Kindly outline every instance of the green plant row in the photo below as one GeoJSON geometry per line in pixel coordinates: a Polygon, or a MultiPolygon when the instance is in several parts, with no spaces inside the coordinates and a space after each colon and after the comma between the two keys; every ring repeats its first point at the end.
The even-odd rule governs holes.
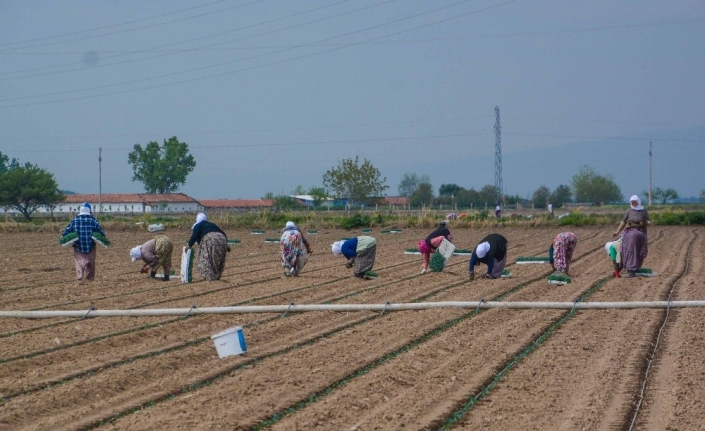
{"type": "MultiPolygon", "coordinates": [[[[558,329],[568,320],[577,313],[577,309],[573,309],[552,325],[533,342],[512,358],[508,362],[501,370],[494,375],[488,383],[484,385],[481,391],[475,395],[470,397],[455,411],[448,416],[442,423],[441,430],[449,430],[459,421],[480,401],[486,397],[497,385],[502,379],[507,374],[521,361],[540,346],[544,342],[558,329]]],[[[609,277],[599,281],[577,300],[579,303],[584,301],[609,280],[609,277]]]]}

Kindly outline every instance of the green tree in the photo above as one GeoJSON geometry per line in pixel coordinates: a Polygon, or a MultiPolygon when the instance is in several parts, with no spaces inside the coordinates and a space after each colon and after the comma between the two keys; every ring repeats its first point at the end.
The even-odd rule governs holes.
{"type": "Polygon", "coordinates": [[[572,185],[574,192],[576,202],[590,202],[599,205],[610,202],[619,202],[623,201],[623,196],[619,187],[615,182],[612,175],[600,175],[591,167],[585,165],[579,169],[578,173],[572,178],[572,185]]]}
{"type": "Polygon", "coordinates": [[[550,190],[546,185],[542,185],[532,194],[532,203],[534,208],[542,209],[546,207],[550,197],[550,190]]]}
{"type": "MultiPolygon", "coordinates": [[[[664,189],[657,187],[652,190],[652,201],[657,201],[662,204],[666,204],[671,200],[677,199],[680,197],[677,191],[672,188],[664,189]]],[[[648,192],[644,190],[643,195],[648,197],[648,192]]]]}
{"type": "Polygon", "coordinates": [[[497,189],[494,185],[490,185],[488,184],[483,187],[479,192],[479,201],[475,202],[475,204],[480,205],[487,205],[492,207],[496,204],[497,196],[498,196],[497,189]]]}
{"type": "Polygon", "coordinates": [[[306,193],[306,191],[302,185],[297,185],[291,192],[292,195],[296,196],[305,195],[306,193]]]}
{"type": "Polygon", "coordinates": [[[567,202],[571,202],[572,198],[572,192],[570,187],[566,185],[559,185],[551,194],[549,198],[549,202],[556,208],[560,208],[567,202]]]}
{"type": "Polygon", "coordinates": [[[0,175],[0,206],[16,210],[23,214],[26,220],[30,220],[31,214],[41,207],[52,209],[66,197],[59,190],[53,174],[33,164],[27,163],[23,165],[18,165],[0,175]]]}
{"type": "Polygon", "coordinates": [[[264,199],[275,199],[275,195],[272,191],[268,192],[261,198],[264,199]]]}
{"type": "Polygon", "coordinates": [[[164,141],[162,147],[155,141],[149,142],[143,150],[140,144],[135,144],[128,156],[128,162],[132,166],[134,174],[131,180],[142,182],[147,193],[170,193],[176,191],[184,184],[189,173],[193,171],[196,165],[195,159],[189,152],[187,143],[181,142],[175,136],[164,141]]]}
{"type": "Polygon", "coordinates": [[[456,184],[442,184],[439,189],[439,196],[441,196],[448,197],[457,195],[460,190],[462,189],[462,187],[456,184]]]}
{"type": "Polygon", "coordinates": [[[399,196],[408,197],[412,196],[421,183],[430,183],[430,178],[426,175],[418,175],[415,173],[405,173],[402,178],[401,182],[398,186],[398,190],[399,196]]]}
{"type": "Polygon", "coordinates": [[[431,205],[434,199],[433,192],[433,188],[431,184],[427,182],[421,182],[418,186],[410,198],[410,204],[413,206],[431,205]]]}
{"type": "Polygon", "coordinates": [[[309,188],[308,193],[313,199],[313,203],[314,207],[318,207],[327,199],[328,195],[325,189],[321,187],[313,186],[309,188]]]}
{"type": "Polygon", "coordinates": [[[279,209],[297,209],[302,207],[298,200],[292,197],[288,196],[278,196],[274,198],[274,202],[275,206],[279,209]]]}
{"type": "Polygon", "coordinates": [[[338,197],[347,199],[349,206],[357,202],[366,200],[373,197],[380,197],[389,186],[383,185],[386,181],[386,177],[382,177],[378,169],[369,161],[365,159],[360,165],[357,155],[354,160],[350,158],[339,161],[338,166],[330,169],[323,175],[323,185],[334,193],[338,197]]]}
{"type": "Polygon", "coordinates": [[[18,168],[20,166],[18,160],[14,158],[10,160],[8,156],[0,152],[0,175],[1,175],[10,170],[18,168]]]}

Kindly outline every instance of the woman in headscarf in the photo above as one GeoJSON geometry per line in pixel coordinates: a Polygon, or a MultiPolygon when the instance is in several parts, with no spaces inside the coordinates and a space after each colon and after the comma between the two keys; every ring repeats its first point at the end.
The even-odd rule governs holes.
{"type": "Polygon", "coordinates": [[[499,205],[497,205],[495,209],[495,217],[499,219],[500,217],[501,219],[501,206],[499,205]]]}
{"type": "Polygon", "coordinates": [[[605,248],[613,264],[614,274],[614,278],[620,278],[620,272],[623,268],[622,263],[620,250],[621,246],[621,238],[611,242],[606,243],[605,248]]]}
{"type": "Polygon", "coordinates": [[[92,236],[94,232],[106,236],[105,232],[99,222],[93,217],[90,204],[86,202],[82,204],[79,210],[79,215],[74,218],[62,233],[63,237],[75,231],[78,235],[78,241],[73,243],[77,279],[79,284],[85,276],[85,281],[93,281],[95,277],[96,246],[92,236]]]}
{"type": "Polygon", "coordinates": [[[492,279],[500,278],[503,270],[506,264],[507,254],[507,242],[506,238],[499,234],[491,234],[483,238],[472,253],[469,265],[469,272],[470,280],[473,280],[475,275],[474,270],[475,265],[479,263],[483,263],[487,265],[487,272],[484,277],[492,279]]]}
{"type": "Polygon", "coordinates": [[[435,230],[424,239],[420,240],[418,244],[418,251],[422,254],[423,258],[422,274],[426,273],[428,269],[431,254],[438,248],[444,239],[446,239],[451,242],[453,241],[453,237],[450,231],[446,226],[446,222],[442,220],[436,230],[435,230]]]}
{"type": "Polygon", "coordinates": [[[173,244],[169,237],[162,235],[158,235],[153,239],[149,240],[143,244],[135,247],[130,251],[130,256],[134,262],[141,258],[146,264],[140,269],[140,273],[145,273],[150,272],[150,277],[155,279],[157,269],[163,266],[164,274],[163,281],[168,281],[170,278],[170,273],[172,265],[172,260],[173,244]]]}
{"type": "Polygon", "coordinates": [[[225,264],[226,253],[230,251],[227,241],[227,235],[216,225],[208,221],[205,213],[198,213],[196,222],[192,227],[193,232],[187,244],[190,249],[195,243],[199,243],[199,252],[196,260],[196,264],[199,274],[206,280],[219,280],[224,270],[225,264]]]}
{"type": "Polygon", "coordinates": [[[285,276],[298,276],[308,259],[308,256],[313,252],[309,243],[297,227],[294,222],[288,221],[280,239],[280,256],[285,276]]]}
{"type": "Polygon", "coordinates": [[[635,277],[637,269],[640,269],[644,261],[648,254],[648,249],[647,226],[651,225],[651,221],[648,213],[641,204],[639,197],[634,194],[630,199],[630,207],[626,212],[622,221],[613,236],[616,237],[621,234],[621,255],[623,266],[627,271],[627,278],[635,277]]]}
{"type": "Polygon", "coordinates": [[[354,277],[365,278],[365,273],[372,270],[374,264],[376,252],[376,239],[369,236],[359,236],[343,241],[335,242],[332,246],[332,253],[337,256],[344,255],[348,260],[345,267],[349,268],[353,268],[354,277]]]}
{"type": "Polygon", "coordinates": [[[549,249],[549,261],[556,273],[568,275],[569,268],[574,250],[577,244],[577,236],[571,232],[562,232],[555,237],[549,249]]]}

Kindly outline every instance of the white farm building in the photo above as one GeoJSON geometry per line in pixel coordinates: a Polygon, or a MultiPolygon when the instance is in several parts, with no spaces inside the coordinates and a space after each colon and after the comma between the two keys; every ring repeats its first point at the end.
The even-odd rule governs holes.
{"type": "MultiPolygon", "coordinates": [[[[200,205],[198,201],[182,193],[172,193],[168,194],[103,194],[99,198],[99,194],[75,194],[66,196],[66,200],[58,205],[52,212],[57,213],[78,213],[78,208],[82,203],[87,202],[91,204],[94,213],[100,212],[107,213],[194,213],[198,211],[200,205]],[[103,210],[99,209],[99,199],[103,210]]],[[[38,212],[49,212],[46,208],[41,208],[38,212]]]]}

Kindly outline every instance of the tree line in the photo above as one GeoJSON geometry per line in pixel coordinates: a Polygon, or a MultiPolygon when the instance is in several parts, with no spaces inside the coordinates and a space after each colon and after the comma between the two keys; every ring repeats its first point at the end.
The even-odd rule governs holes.
{"type": "MultiPolygon", "coordinates": [[[[440,205],[451,207],[468,208],[521,203],[536,208],[546,208],[549,204],[558,209],[568,202],[592,203],[596,205],[624,202],[624,197],[612,175],[602,175],[589,166],[582,166],[572,178],[570,184],[561,184],[552,190],[543,184],[527,199],[517,195],[504,195],[498,200],[499,194],[494,185],[489,184],[477,189],[473,187],[467,188],[457,184],[441,184],[436,195],[429,175],[410,173],[404,174],[397,188],[398,195],[409,198],[409,204],[413,207],[440,205]]],[[[195,168],[196,162],[186,143],[174,136],[164,140],[162,145],[153,140],[143,147],[136,143],[127,160],[133,171],[132,181],[141,182],[146,193],[173,193],[185,184],[188,176],[195,168]]],[[[330,168],[322,175],[322,186],[313,186],[307,189],[300,185],[291,190],[292,195],[311,195],[314,206],[319,206],[329,198],[344,199],[349,207],[378,203],[389,187],[385,184],[387,180],[371,161],[357,157],[339,160],[337,165],[330,168]]],[[[12,158],[0,152],[0,207],[16,210],[29,220],[32,213],[43,207],[51,210],[65,199],[65,193],[60,190],[52,173],[29,162],[22,164],[18,159],[12,158]]],[[[675,189],[655,187],[651,198],[658,203],[666,203],[680,197],[675,189]]],[[[298,202],[290,196],[277,196],[268,192],[263,198],[274,199],[278,208],[298,208],[298,202]]],[[[705,189],[700,192],[700,198],[705,200],[705,189]]],[[[645,191],[643,197],[649,196],[645,191]]]]}

